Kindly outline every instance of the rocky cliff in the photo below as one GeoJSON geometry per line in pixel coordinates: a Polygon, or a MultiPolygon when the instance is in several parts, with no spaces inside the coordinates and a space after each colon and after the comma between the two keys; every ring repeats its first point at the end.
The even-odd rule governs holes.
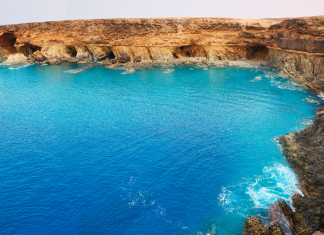
{"type": "Polygon", "coordinates": [[[259,20],[248,20],[225,18],[164,18],[142,19],[118,19],[84,20],[47,22],[0,26],[0,60],[9,63],[30,61],[35,62],[43,62],[58,63],[66,61],[73,62],[94,62],[106,60],[120,60],[124,62],[133,62],[137,63],[157,61],[162,62],[171,62],[194,57],[204,58],[209,62],[224,60],[259,60],[268,61],[271,66],[281,68],[284,72],[314,89],[324,90],[324,68],[323,64],[324,52],[324,17],[308,17],[304,18],[273,20],[269,19],[259,20]]]}
{"type": "MultiPolygon", "coordinates": [[[[294,206],[294,211],[289,207],[285,201],[279,200],[270,210],[270,216],[274,222],[282,220],[281,216],[283,216],[286,224],[292,234],[299,235],[316,235],[324,234],[324,107],[320,108],[315,116],[313,124],[301,131],[290,133],[280,137],[279,140],[284,155],[296,173],[299,179],[301,190],[304,196],[298,195],[294,195],[292,199],[294,206]]],[[[266,229],[257,217],[251,217],[246,222],[244,230],[244,235],[269,234],[275,234],[270,232],[272,226],[266,229]]]]}
{"type": "Polygon", "coordinates": [[[283,152],[289,163],[295,171],[300,181],[301,189],[304,195],[305,196],[295,195],[293,198],[294,205],[296,209],[296,212],[291,211],[288,213],[284,213],[287,218],[292,221],[291,227],[295,232],[295,234],[311,234],[316,231],[324,232],[324,109],[320,108],[314,119],[314,123],[301,131],[287,134],[279,139],[283,149],[283,152]]]}

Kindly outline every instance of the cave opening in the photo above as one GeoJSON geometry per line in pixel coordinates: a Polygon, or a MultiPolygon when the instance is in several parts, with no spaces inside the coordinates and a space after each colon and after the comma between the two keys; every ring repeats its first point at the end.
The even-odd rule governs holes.
{"type": "Polygon", "coordinates": [[[41,51],[42,49],[42,47],[36,45],[28,44],[23,46],[18,47],[17,52],[20,53],[24,54],[27,57],[31,55],[35,52],[37,51],[41,51]]]}
{"type": "Polygon", "coordinates": [[[30,46],[32,53],[33,53],[37,51],[41,51],[42,49],[42,47],[34,45],[32,45],[30,46]]]}
{"type": "Polygon", "coordinates": [[[77,55],[77,51],[75,47],[76,46],[68,46],[66,47],[67,49],[67,53],[72,57],[76,57],[77,55]]]}
{"type": "Polygon", "coordinates": [[[206,58],[207,56],[207,54],[205,50],[202,46],[198,45],[190,45],[186,46],[183,46],[179,47],[177,51],[173,54],[175,58],[184,57],[202,57],[206,58]]]}
{"type": "Polygon", "coordinates": [[[0,36],[0,46],[4,49],[10,54],[18,52],[15,46],[16,40],[16,36],[12,33],[5,33],[0,36]]]}
{"type": "Polygon", "coordinates": [[[115,59],[116,58],[113,52],[111,51],[110,51],[107,56],[108,59],[115,59]]]}
{"type": "Polygon", "coordinates": [[[268,60],[269,54],[269,49],[267,47],[263,46],[254,46],[249,48],[248,47],[248,51],[247,55],[248,59],[257,60],[268,60]]]}

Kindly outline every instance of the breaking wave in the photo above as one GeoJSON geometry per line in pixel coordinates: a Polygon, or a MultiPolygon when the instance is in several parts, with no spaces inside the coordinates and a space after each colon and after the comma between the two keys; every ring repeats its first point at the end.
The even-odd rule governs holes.
{"type": "Polygon", "coordinates": [[[320,98],[323,102],[324,100],[324,93],[322,92],[318,92],[317,97],[320,98]]]}
{"type": "Polygon", "coordinates": [[[294,193],[302,194],[298,186],[298,179],[291,169],[281,164],[278,164],[272,167],[264,167],[261,175],[252,180],[248,180],[236,185],[222,188],[222,191],[218,198],[221,206],[228,212],[241,214],[245,216],[249,210],[258,208],[259,209],[266,209],[278,199],[283,199],[292,207],[292,202],[291,198],[294,193]]]}
{"type": "Polygon", "coordinates": [[[317,105],[321,104],[320,103],[320,101],[314,99],[308,98],[303,99],[302,101],[317,105]]]}

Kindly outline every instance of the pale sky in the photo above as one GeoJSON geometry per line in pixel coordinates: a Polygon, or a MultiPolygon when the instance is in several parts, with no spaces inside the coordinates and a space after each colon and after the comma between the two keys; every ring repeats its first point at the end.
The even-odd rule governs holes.
{"type": "Polygon", "coordinates": [[[120,18],[139,18],[162,17],[221,17],[244,18],[250,18],[254,19],[265,18],[295,17],[324,15],[324,0],[0,0],[1,11],[0,18],[0,25],[33,22],[80,19],[120,18]]]}

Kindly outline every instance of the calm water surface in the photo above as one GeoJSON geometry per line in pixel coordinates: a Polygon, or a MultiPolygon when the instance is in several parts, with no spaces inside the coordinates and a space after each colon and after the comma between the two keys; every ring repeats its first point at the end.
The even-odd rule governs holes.
{"type": "Polygon", "coordinates": [[[289,204],[291,194],[299,191],[297,179],[280,152],[275,137],[305,127],[308,119],[312,119],[319,102],[316,96],[296,87],[266,70],[231,68],[200,69],[176,68],[174,72],[164,73],[165,69],[142,70],[132,74],[122,75],[123,70],[108,70],[102,67],[71,71],[85,65],[62,65],[18,67],[0,67],[0,234],[143,234],[205,234],[215,232],[221,235],[242,234],[245,219],[252,215],[259,215],[266,224],[269,205],[278,198],[284,198],[289,204]],[[314,103],[304,102],[304,98],[310,98],[314,103]]]}

